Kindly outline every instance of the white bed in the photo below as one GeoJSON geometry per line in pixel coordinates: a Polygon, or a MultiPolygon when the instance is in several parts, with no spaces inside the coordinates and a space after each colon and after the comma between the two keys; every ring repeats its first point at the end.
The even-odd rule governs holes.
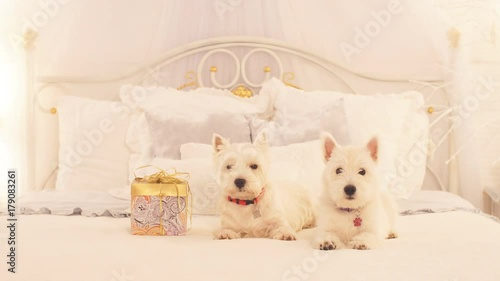
{"type": "MultiPolygon", "coordinates": [[[[107,77],[34,76],[33,68],[29,71],[28,90],[37,102],[29,107],[33,109],[28,138],[30,168],[27,179],[31,192],[26,192],[17,207],[23,214],[18,216],[17,242],[17,273],[12,274],[4,270],[0,271],[0,280],[201,280],[399,280],[500,280],[500,223],[491,217],[486,216],[468,202],[453,194],[441,191],[456,180],[456,167],[443,165],[443,159],[448,159],[453,145],[452,135],[438,135],[438,146],[424,166],[425,179],[421,179],[426,190],[413,191],[409,199],[398,200],[401,212],[399,238],[385,241],[380,248],[368,251],[344,250],[328,252],[313,250],[310,244],[314,229],[300,231],[298,240],[293,242],[276,241],[268,239],[242,239],[227,241],[213,240],[211,233],[218,223],[218,216],[194,215],[191,230],[183,237],[134,236],[130,234],[129,201],[115,198],[109,192],[54,190],[59,151],[57,110],[53,97],[63,95],[69,95],[106,100],[116,100],[121,84],[144,82],[144,78],[160,69],[172,67],[178,69],[180,61],[195,54],[197,74],[187,72],[188,81],[179,88],[201,86],[208,79],[212,85],[234,90],[242,83],[248,86],[235,92],[246,94],[258,91],[262,83],[247,83],[256,79],[269,79],[272,71],[269,66],[256,66],[259,71],[245,68],[245,62],[253,52],[262,52],[275,59],[276,76],[289,86],[300,84],[300,73],[315,71],[322,80],[329,78],[331,89],[364,93],[377,91],[390,92],[420,89],[425,97],[425,107],[420,108],[429,114],[429,122],[442,132],[448,131],[449,122],[440,114],[431,113],[443,111],[445,115],[448,104],[445,88],[428,90],[411,81],[420,79],[412,77],[388,78],[363,75],[323,59],[319,56],[274,40],[262,38],[239,38],[216,38],[192,43],[170,51],[160,58],[136,70],[107,77]],[[228,55],[236,62],[236,73],[233,81],[225,85],[216,82],[217,68],[209,67],[204,63],[216,51],[228,55]],[[301,67],[292,74],[286,74],[287,69],[297,65],[298,61],[302,61],[301,67]],[[282,56],[292,56],[288,64],[281,63],[282,56]]],[[[439,77],[426,77],[425,83],[444,83],[439,77]]],[[[29,59],[33,59],[33,43],[27,42],[29,59]]],[[[1,242],[0,253],[8,252],[7,243],[1,242]]],[[[2,226],[0,239],[4,242],[8,234],[2,226]]],[[[189,69],[183,69],[178,73],[186,73],[189,69]]]]}
{"type": "MultiPolygon", "coordinates": [[[[2,280],[196,280],[204,279],[219,280],[337,280],[498,280],[500,276],[497,257],[500,252],[500,224],[491,218],[473,211],[469,203],[448,193],[436,191],[424,191],[414,195],[411,199],[399,202],[401,210],[411,214],[400,217],[400,235],[398,239],[388,240],[378,249],[370,251],[346,250],[329,252],[313,250],[309,242],[314,230],[302,230],[296,242],[263,239],[213,240],[211,233],[218,224],[218,216],[194,216],[192,228],[185,237],[169,237],[137,236],[130,235],[130,218],[40,215],[24,215],[19,217],[18,242],[18,269],[15,275],[2,270],[0,276],[2,280]],[[453,210],[454,206],[464,210],[453,210]],[[437,213],[429,213],[433,209],[437,213]]],[[[2,243],[0,250],[5,253],[6,243],[2,243]]],[[[2,230],[2,241],[6,236],[2,230]]]]}

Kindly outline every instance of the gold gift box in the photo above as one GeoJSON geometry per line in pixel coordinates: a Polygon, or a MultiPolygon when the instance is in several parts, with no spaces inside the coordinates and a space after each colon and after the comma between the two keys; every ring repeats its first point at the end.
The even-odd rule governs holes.
{"type": "Polygon", "coordinates": [[[186,179],[179,178],[188,174],[175,172],[169,175],[166,171],[162,170],[160,172],[143,178],[136,178],[131,186],[131,232],[135,235],[169,235],[174,236],[187,234],[188,228],[188,223],[190,223],[191,213],[191,202],[189,185],[186,179]]]}

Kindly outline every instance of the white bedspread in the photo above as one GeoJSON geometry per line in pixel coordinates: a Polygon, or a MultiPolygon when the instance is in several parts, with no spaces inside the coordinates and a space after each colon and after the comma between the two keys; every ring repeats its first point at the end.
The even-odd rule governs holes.
{"type": "Polygon", "coordinates": [[[186,237],[171,237],[135,236],[129,234],[129,218],[39,215],[20,216],[18,223],[18,259],[17,274],[8,273],[5,266],[7,249],[5,225],[1,227],[0,259],[1,263],[0,280],[76,281],[80,280],[117,281],[192,280],[382,280],[428,280],[451,281],[474,280],[500,280],[500,224],[482,215],[461,211],[404,216],[400,220],[400,238],[387,241],[378,249],[366,251],[342,250],[328,252],[313,250],[309,243],[313,230],[301,231],[298,241],[279,241],[266,239],[212,240],[211,231],[218,223],[218,217],[194,217],[193,227],[186,237]]]}
{"type": "MultiPolygon", "coordinates": [[[[84,216],[105,216],[124,217],[130,215],[130,199],[125,200],[117,198],[116,194],[111,194],[107,192],[85,191],[54,191],[32,192],[28,192],[21,197],[19,202],[20,208],[20,214],[46,214],[67,215],[80,214],[84,216]]],[[[447,209],[454,208],[475,209],[472,204],[457,195],[448,192],[438,191],[421,190],[413,193],[408,199],[399,199],[398,204],[400,212],[416,211],[424,209],[447,209]]],[[[0,207],[0,215],[4,214],[2,209],[0,207]]],[[[121,197],[126,197],[126,194],[120,194],[121,197]]],[[[124,190],[120,189],[121,193],[124,190]]]]}

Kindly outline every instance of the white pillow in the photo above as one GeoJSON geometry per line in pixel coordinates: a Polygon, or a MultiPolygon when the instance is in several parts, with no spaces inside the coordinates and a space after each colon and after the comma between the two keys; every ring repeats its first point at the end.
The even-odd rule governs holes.
{"type": "Polygon", "coordinates": [[[145,114],[150,134],[152,147],[152,152],[155,157],[160,157],[174,159],[180,159],[180,148],[181,144],[188,142],[211,143],[214,132],[223,135],[235,142],[247,142],[251,141],[249,125],[249,122],[244,115],[223,111],[211,112],[205,114],[187,115],[170,115],[163,114],[163,117],[155,115],[155,112],[146,112],[145,114]]]}
{"type": "Polygon", "coordinates": [[[125,85],[120,89],[120,99],[133,110],[126,140],[132,154],[130,166],[137,168],[138,164],[132,161],[138,160],[143,163],[151,161],[156,157],[166,157],[176,159],[180,157],[179,148],[182,143],[193,141],[209,143],[214,132],[226,133],[232,138],[238,141],[251,141],[249,122],[245,116],[264,112],[268,109],[265,100],[254,98],[240,98],[235,96],[227,90],[222,90],[203,88],[188,92],[179,91],[175,89],[157,88],[145,88],[137,86],[125,85]]]}
{"type": "Polygon", "coordinates": [[[129,151],[125,143],[125,137],[129,122],[129,116],[120,102],[102,101],[70,96],[61,96],[58,101],[59,133],[59,166],[56,184],[56,190],[97,190],[104,191],[114,187],[121,187],[127,183],[129,151]]]}
{"type": "Polygon", "coordinates": [[[340,99],[330,105],[331,107],[322,111],[312,111],[305,115],[294,115],[277,111],[271,121],[264,120],[256,117],[252,118],[250,123],[253,138],[262,132],[266,132],[270,146],[281,146],[295,143],[299,143],[318,139],[321,131],[325,131],[331,133],[340,145],[345,145],[350,143],[350,138],[348,128],[347,116],[344,111],[343,99],[340,99]]]}
{"type": "Polygon", "coordinates": [[[191,143],[186,143],[182,145],[181,145],[180,149],[181,157],[182,160],[187,159],[204,158],[208,158],[212,159],[214,152],[213,146],[212,145],[197,143],[189,142],[191,143]]]}
{"type": "MultiPolygon", "coordinates": [[[[322,186],[322,174],[324,166],[320,141],[318,140],[308,142],[286,145],[288,146],[278,146],[269,148],[269,153],[271,164],[271,169],[270,174],[279,169],[279,175],[278,179],[285,179],[293,181],[297,181],[302,184],[311,188],[316,195],[320,193],[322,186]]],[[[213,149],[211,145],[195,143],[186,143],[181,146],[181,158],[184,160],[201,158],[208,159],[212,159],[213,155],[213,149]]]]}
{"type": "MultiPolygon", "coordinates": [[[[379,168],[384,183],[398,197],[406,198],[415,190],[421,189],[426,167],[426,145],[428,137],[429,127],[428,116],[423,108],[424,104],[423,96],[419,92],[411,91],[398,94],[377,94],[365,96],[328,91],[313,91],[307,92],[286,86],[279,80],[273,78],[271,90],[261,91],[261,95],[268,96],[267,99],[275,102],[274,107],[276,111],[276,116],[289,112],[299,115],[306,114],[315,108],[319,108],[343,97],[347,117],[348,131],[352,144],[359,145],[365,145],[373,136],[377,136],[379,140],[379,168]],[[418,154],[423,156],[417,162],[412,159],[418,154]]],[[[337,136],[333,131],[332,135],[337,138],[337,136]]]]}
{"type": "MultiPolygon", "coordinates": [[[[216,182],[214,178],[214,170],[212,158],[198,158],[179,160],[160,158],[156,158],[148,164],[168,171],[173,172],[172,167],[178,172],[186,172],[190,174],[188,181],[191,189],[193,201],[193,214],[200,215],[218,215],[217,206],[220,199],[221,188],[216,182]]],[[[290,179],[295,180],[298,174],[299,168],[294,162],[278,162],[271,165],[269,176],[272,179],[290,179]]],[[[140,177],[158,172],[157,168],[153,167],[148,167],[135,171],[131,171],[132,176],[134,173],[140,177]]]]}
{"type": "Polygon", "coordinates": [[[338,143],[342,145],[350,144],[350,140],[347,117],[344,108],[344,101],[341,96],[327,95],[323,98],[319,99],[320,95],[312,99],[307,95],[300,91],[293,88],[287,87],[278,79],[272,78],[263,85],[259,95],[267,100],[273,101],[275,111],[272,120],[268,121],[264,119],[254,118],[251,121],[252,136],[255,136],[264,130],[267,134],[270,146],[278,146],[314,140],[318,139],[321,131],[326,131],[332,134],[338,143]],[[286,94],[279,93],[287,90],[286,94]]]}

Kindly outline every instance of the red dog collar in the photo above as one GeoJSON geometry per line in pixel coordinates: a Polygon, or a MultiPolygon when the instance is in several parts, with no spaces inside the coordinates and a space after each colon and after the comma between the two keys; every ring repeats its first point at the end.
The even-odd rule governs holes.
{"type": "Polygon", "coordinates": [[[263,188],[261,192],[258,197],[257,197],[253,199],[246,200],[234,198],[231,198],[230,196],[226,197],[228,198],[228,201],[235,203],[239,205],[248,205],[257,204],[259,200],[259,199],[263,194],[265,190],[265,188],[263,188]]]}

